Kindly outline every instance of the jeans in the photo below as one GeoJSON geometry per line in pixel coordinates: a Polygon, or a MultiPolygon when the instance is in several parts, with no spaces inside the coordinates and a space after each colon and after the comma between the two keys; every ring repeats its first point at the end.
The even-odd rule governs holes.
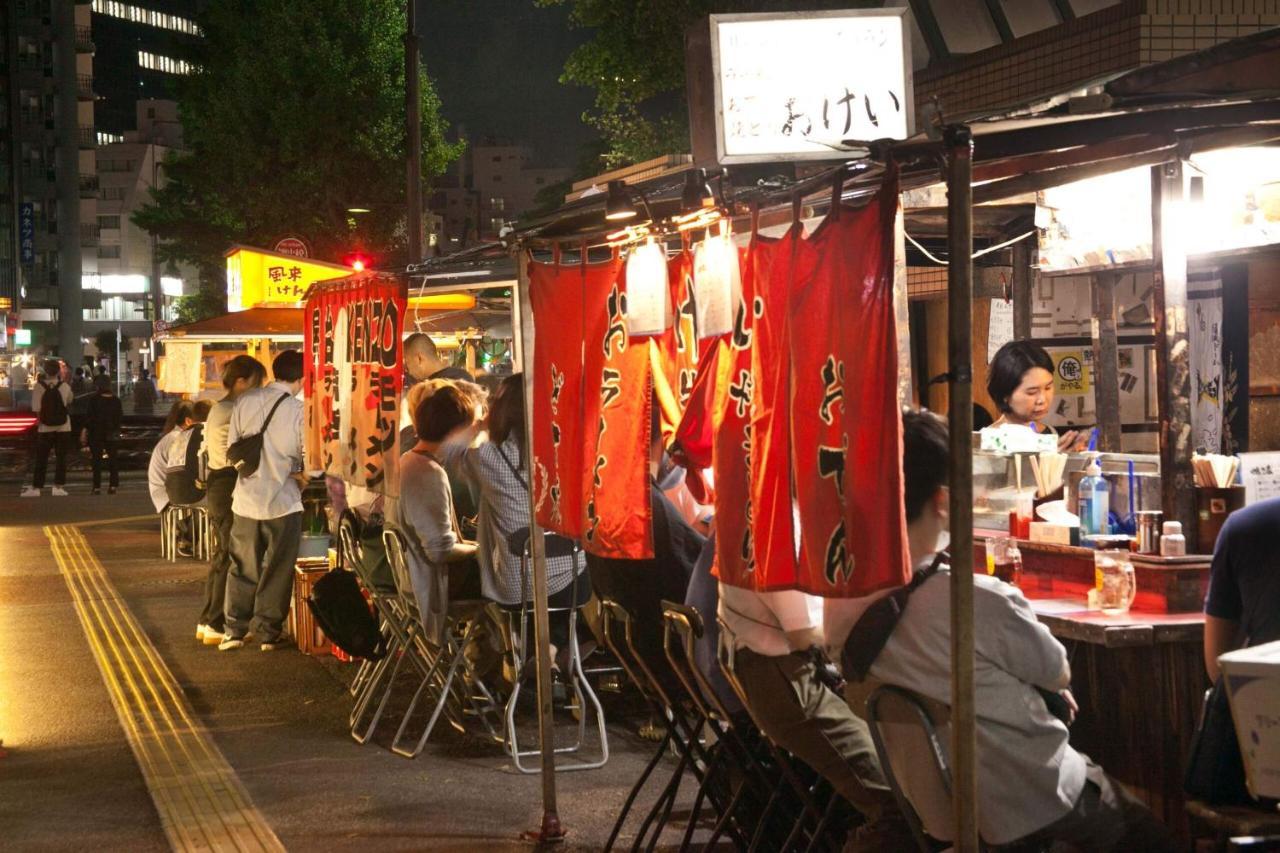
{"type": "Polygon", "coordinates": [[[263,521],[234,515],[230,539],[231,561],[226,583],[225,627],[228,637],[242,638],[252,630],[262,643],[271,642],[280,638],[291,602],[295,568],[302,528],[302,512],[263,521]]]}
{"type": "Polygon", "coordinates": [[[51,451],[56,455],[56,463],[54,485],[60,487],[66,484],[67,460],[71,447],[72,435],[71,431],[43,431],[36,434],[36,454],[33,481],[33,486],[38,489],[43,487],[45,483],[48,461],[51,451]]]}
{"type": "Polygon", "coordinates": [[[233,468],[211,471],[208,478],[207,503],[213,535],[212,559],[205,586],[205,603],[199,622],[218,632],[222,632],[225,622],[225,612],[227,577],[231,560],[230,551],[232,527],[234,516],[231,508],[233,491],[236,483],[236,473],[233,468]]]}
{"type": "Polygon", "coordinates": [[[101,486],[102,472],[104,465],[109,469],[109,488],[118,488],[119,484],[118,453],[119,445],[118,439],[106,439],[98,443],[90,443],[93,478],[93,488],[98,490],[101,486]]]}

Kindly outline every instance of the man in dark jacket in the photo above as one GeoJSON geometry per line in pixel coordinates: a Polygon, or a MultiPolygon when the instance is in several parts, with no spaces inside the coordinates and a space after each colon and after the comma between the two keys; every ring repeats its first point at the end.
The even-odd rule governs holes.
{"type": "Polygon", "coordinates": [[[109,470],[109,494],[116,494],[119,484],[118,453],[123,412],[121,401],[114,393],[110,379],[103,374],[94,379],[95,393],[89,397],[84,432],[92,459],[93,482],[92,493],[96,495],[101,493],[102,470],[105,464],[109,470]]]}

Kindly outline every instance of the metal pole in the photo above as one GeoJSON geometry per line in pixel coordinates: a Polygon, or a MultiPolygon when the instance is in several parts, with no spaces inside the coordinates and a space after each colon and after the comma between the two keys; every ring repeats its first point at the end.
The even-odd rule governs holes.
{"type": "Polygon", "coordinates": [[[972,478],[972,303],[973,299],[972,250],[972,139],[969,127],[952,125],[945,129],[948,212],[948,314],[950,471],[951,641],[952,651],[951,751],[953,782],[954,849],[962,853],[977,853],[979,848],[976,815],[977,772],[974,697],[974,674],[972,478]]]}
{"type": "Polygon", "coordinates": [[[1163,519],[1181,521],[1189,554],[1207,548],[1212,551],[1212,543],[1198,543],[1194,478],[1191,463],[1192,445],[1187,298],[1187,260],[1184,246],[1183,169],[1181,161],[1152,166],[1151,180],[1154,312],[1154,330],[1157,364],[1159,440],[1163,519]]]}
{"type": "Polygon", "coordinates": [[[1119,277],[1116,273],[1102,272],[1090,276],[1093,316],[1091,324],[1093,351],[1092,373],[1094,382],[1096,416],[1098,428],[1098,449],[1107,452],[1118,453],[1122,450],[1119,374],[1114,292],[1119,277]]]}
{"type": "Polygon", "coordinates": [[[115,364],[115,370],[117,385],[117,397],[123,397],[123,380],[121,368],[121,329],[119,324],[116,329],[115,364]]]}
{"type": "Polygon", "coordinates": [[[406,168],[407,176],[406,197],[409,263],[418,263],[423,260],[422,233],[422,156],[420,78],[419,68],[421,51],[416,28],[416,0],[407,0],[407,29],[405,37],[406,109],[406,168]]]}
{"type": "Polygon", "coordinates": [[[910,406],[913,400],[913,385],[908,283],[905,247],[904,211],[899,200],[894,227],[893,297],[898,351],[898,406],[910,406]]]}
{"type": "Polygon", "coordinates": [[[525,456],[524,463],[528,493],[530,528],[530,553],[533,577],[538,715],[541,755],[543,815],[537,841],[554,842],[563,839],[564,835],[557,809],[548,604],[548,591],[543,532],[537,523],[535,509],[535,466],[532,452],[533,428],[533,400],[532,347],[526,348],[526,323],[532,315],[528,286],[528,255],[521,251],[518,257],[518,281],[512,296],[514,347],[523,371],[525,434],[525,456]]]}

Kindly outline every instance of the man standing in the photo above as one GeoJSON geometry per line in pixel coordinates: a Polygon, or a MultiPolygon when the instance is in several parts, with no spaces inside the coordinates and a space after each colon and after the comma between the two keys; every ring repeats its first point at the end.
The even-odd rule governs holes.
{"type": "Polygon", "coordinates": [[[426,333],[416,333],[408,337],[404,344],[405,369],[413,383],[430,379],[444,379],[474,381],[472,376],[465,369],[447,364],[440,358],[436,345],[426,333]]]}
{"type": "Polygon", "coordinates": [[[302,387],[303,353],[292,349],[277,356],[272,365],[274,381],[266,387],[248,390],[236,401],[227,436],[229,450],[242,439],[261,434],[261,455],[257,469],[247,476],[242,466],[232,497],[231,563],[226,585],[225,636],[218,649],[224,651],[242,648],[250,631],[254,632],[263,651],[272,651],[281,644],[283,625],[291,600],[294,568],[300,542],[302,522],[303,450],[304,405],[296,396],[302,387]]]}
{"type": "Polygon", "coordinates": [[[61,362],[57,359],[48,359],[44,366],[44,376],[38,379],[32,393],[32,411],[38,414],[35,461],[33,483],[22,492],[22,497],[39,497],[45,481],[49,455],[52,451],[56,456],[55,481],[52,491],[53,496],[67,496],[65,488],[67,465],[67,457],[72,441],[72,428],[69,410],[73,399],[72,390],[60,380],[61,362]]]}

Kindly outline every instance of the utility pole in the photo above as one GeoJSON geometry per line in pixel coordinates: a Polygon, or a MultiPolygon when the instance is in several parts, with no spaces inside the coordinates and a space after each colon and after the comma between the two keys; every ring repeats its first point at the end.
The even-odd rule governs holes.
{"type": "Polygon", "coordinates": [[[419,78],[420,46],[416,29],[416,0],[407,0],[407,29],[405,37],[406,109],[406,163],[407,179],[406,196],[409,263],[415,264],[423,261],[421,151],[422,147],[421,130],[419,78]]]}

